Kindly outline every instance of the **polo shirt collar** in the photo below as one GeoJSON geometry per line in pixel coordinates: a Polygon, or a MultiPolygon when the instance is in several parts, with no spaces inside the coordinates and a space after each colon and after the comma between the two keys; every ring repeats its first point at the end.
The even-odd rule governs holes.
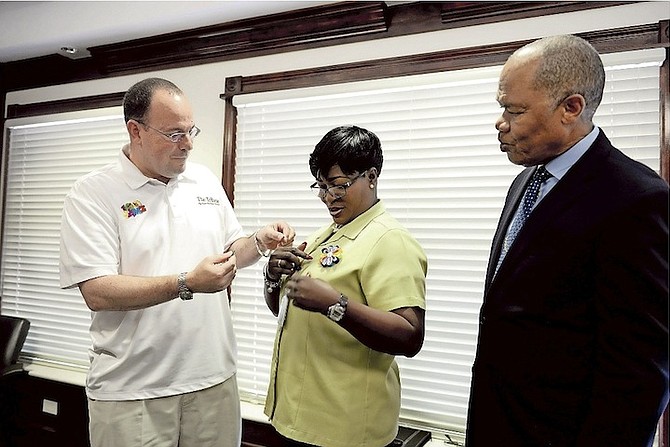
{"type": "MultiPolygon", "coordinates": [[[[125,181],[131,189],[138,189],[146,184],[154,181],[163,184],[159,180],[153,179],[146,176],[137,168],[127,156],[129,149],[129,144],[124,145],[119,154],[119,162],[121,169],[122,175],[125,181]]],[[[175,179],[171,179],[169,183],[172,183],[176,181],[187,180],[196,180],[189,174],[188,163],[186,170],[175,179]]]]}
{"type": "MultiPolygon", "coordinates": [[[[346,224],[338,230],[338,235],[341,237],[346,237],[352,240],[356,238],[361,231],[371,222],[376,218],[385,212],[385,205],[380,199],[374,205],[350,222],[346,224]]],[[[330,231],[335,230],[337,224],[333,223],[330,227],[330,231]]]]}

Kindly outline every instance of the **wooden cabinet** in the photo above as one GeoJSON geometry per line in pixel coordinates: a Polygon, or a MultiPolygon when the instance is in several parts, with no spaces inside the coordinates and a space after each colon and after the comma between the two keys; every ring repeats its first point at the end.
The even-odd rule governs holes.
{"type": "Polygon", "coordinates": [[[3,378],[3,382],[0,386],[0,413],[4,416],[0,428],[0,447],[25,447],[65,445],[69,447],[88,447],[88,423],[86,395],[83,387],[32,377],[25,373],[20,373],[3,378]]]}

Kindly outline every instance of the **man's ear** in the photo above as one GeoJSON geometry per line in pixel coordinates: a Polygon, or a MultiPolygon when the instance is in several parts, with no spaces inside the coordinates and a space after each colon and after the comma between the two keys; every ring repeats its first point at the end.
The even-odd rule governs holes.
{"type": "Polygon", "coordinates": [[[574,94],[569,96],[564,100],[560,106],[564,108],[563,118],[566,123],[574,121],[580,119],[581,116],[586,106],[586,102],[583,96],[579,94],[574,94]]]}
{"type": "Polygon", "coordinates": [[[132,119],[127,121],[126,125],[128,133],[130,137],[131,141],[140,138],[139,131],[139,123],[132,119]]]}

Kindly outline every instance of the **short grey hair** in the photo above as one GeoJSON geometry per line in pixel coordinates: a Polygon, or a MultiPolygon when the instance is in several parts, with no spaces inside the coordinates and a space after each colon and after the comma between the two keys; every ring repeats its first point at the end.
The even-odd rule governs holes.
{"type": "Polygon", "coordinates": [[[129,88],[124,97],[123,101],[124,119],[126,123],[131,119],[142,122],[143,121],[150,106],[154,92],[158,90],[164,90],[174,94],[183,95],[183,92],[173,83],[165,79],[159,78],[148,78],[138,82],[129,88]]]}
{"type": "Polygon", "coordinates": [[[555,100],[557,105],[570,95],[579,94],[584,97],[586,104],[583,114],[585,118],[591,121],[602,99],[605,80],[605,74],[602,61],[598,53],[590,43],[580,37],[572,35],[558,35],[543,38],[528,44],[515,52],[511,57],[514,57],[524,50],[531,50],[536,56],[539,63],[534,84],[535,88],[546,92],[555,100]]]}

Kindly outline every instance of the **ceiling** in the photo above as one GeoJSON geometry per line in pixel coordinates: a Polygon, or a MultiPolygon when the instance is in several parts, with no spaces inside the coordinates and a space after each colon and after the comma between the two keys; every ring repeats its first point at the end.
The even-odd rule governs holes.
{"type": "Polygon", "coordinates": [[[56,54],[60,54],[74,59],[89,56],[86,48],[216,24],[332,3],[336,0],[319,1],[303,0],[290,1],[232,0],[188,1],[10,1],[0,0],[0,63],[56,54]],[[73,55],[62,48],[76,49],[73,55]]]}

